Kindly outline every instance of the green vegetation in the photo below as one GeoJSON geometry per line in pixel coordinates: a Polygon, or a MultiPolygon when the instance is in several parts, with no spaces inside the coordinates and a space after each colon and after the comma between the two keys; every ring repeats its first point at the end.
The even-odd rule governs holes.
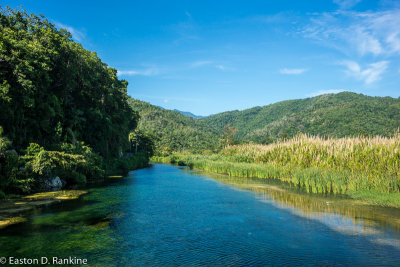
{"type": "Polygon", "coordinates": [[[9,194],[18,194],[47,189],[49,181],[57,177],[69,186],[86,183],[113,174],[124,175],[128,170],[146,166],[149,157],[155,154],[161,160],[241,177],[256,177],[280,179],[313,193],[345,193],[354,197],[370,199],[372,194],[387,194],[376,198],[381,203],[394,203],[390,194],[399,195],[400,140],[396,130],[400,128],[400,99],[365,96],[347,92],[281,102],[267,106],[240,111],[226,112],[199,119],[193,118],[194,114],[163,109],[127,96],[127,81],[117,79],[116,70],[107,66],[94,52],[90,52],[72,40],[71,34],[63,29],[59,30],[43,17],[7,8],[0,11],[0,199],[9,194]],[[310,137],[299,133],[322,137],[310,137]]]}
{"type": "Polygon", "coordinates": [[[205,116],[202,116],[196,115],[190,112],[181,111],[176,109],[172,110],[175,111],[176,111],[188,117],[191,117],[197,119],[203,118],[205,116]]]}
{"type": "Polygon", "coordinates": [[[262,144],[267,144],[280,139],[290,138],[300,132],[306,134],[337,138],[353,136],[392,136],[400,126],[400,98],[395,99],[390,97],[373,97],[347,92],[336,94],[330,94],[304,99],[284,101],[266,106],[253,108],[241,111],[233,111],[225,112],[200,119],[204,123],[218,130],[222,136],[224,126],[228,124],[238,129],[235,137],[240,141],[245,143],[250,141],[262,144]]]}
{"type": "Polygon", "coordinates": [[[152,158],[156,161],[176,163],[213,172],[242,177],[252,177],[278,179],[313,193],[322,193],[347,194],[354,197],[383,205],[400,207],[400,135],[391,138],[379,137],[344,138],[340,139],[325,139],[300,135],[292,139],[268,145],[244,145],[228,146],[216,155],[172,155],[165,159],[152,158]]]}
{"type": "Polygon", "coordinates": [[[293,137],[300,133],[333,138],[367,136],[393,136],[400,127],[400,100],[388,97],[373,97],[347,92],[336,94],[330,94],[304,99],[285,101],[262,107],[256,107],[241,111],[229,111],[199,119],[193,119],[190,115],[184,116],[178,111],[166,110],[138,100],[130,100],[131,106],[142,116],[138,127],[141,131],[152,134],[155,144],[155,155],[167,155],[174,152],[180,153],[184,151],[198,153],[208,149],[207,153],[219,151],[223,146],[242,143],[250,143],[267,144],[293,137]]]}
{"type": "Polygon", "coordinates": [[[400,207],[400,138],[398,132],[400,125],[400,99],[364,96],[359,94],[345,92],[337,94],[324,95],[306,99],[286,101],[263,107],[256,107],[248,110],[227,112],[196,120],[181,115],[176,112],[162,109],[140,101],[132,100],[132,105],[144,119],[138,125],[142,131],[155,133],[156,137],[156,156],[153,161],[183,165],[232,176],[279,179],[307,192],[327,194],[345,194],[353,198],[380,205],[400,207]],[[305,134],[311,134],[318,137],[310,137],[305,134]]]}
{"type": "Polygon", "coordinates": [[[122,158],[124,152],[131,150],[128,136],[135,128],[139,118],[137,113],[129,107],[127,92],[127,81],[117,79],[117,71],[103,63],[95,53],[84,49],[80,44],[73,41],[70,33],[63,29],[59,30],[42,16],[30,15],[23,11],[1,8],[0,13],[0,171],[0,198],[11,193],[26,193],[32,191],[43,190],[47,181],[57,176],[69,185],[84,183],[88,180],[99,179],[121,167],[125,170],[146,165],[149,153],[143,152],[143,144],[140,148],[141,152],[130,158],[122,158]]]}
{"type": "Polygon", "coordinates": [[[206,150],[213,151],[219,147],[220,136],[217,131],[210,127],[205,123],[191,117],[185,116],[178,111],[166,110],[138,100],[130,99],[129,102],[132,108],[140,114],[140,120],[138,124],[138,130],[149,135],[153,139],[154,143],[155,154],[160,155],[167,155],[173,152],[179,151],[180,152],[184,151],[195,152],[197,153],[206,150]]]}

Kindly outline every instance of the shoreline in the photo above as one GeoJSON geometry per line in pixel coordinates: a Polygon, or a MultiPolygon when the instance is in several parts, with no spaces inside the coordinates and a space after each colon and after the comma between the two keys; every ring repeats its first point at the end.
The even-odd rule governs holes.
{"type": "MultiPolygon", "coordinates": [[[[266,169],[268,166],[262,164],[250,163],[226,162],[215,161],[211,162],[207,162],[203,160],[197,160],[190,156],[180,155],[173,155],[179,158],[172,161],[170,157],[153,157],[150,162],[182,166],[186,166],[203,171],[216,174],[225,175],[231,177],[244,178],[271,179],[278,180],[283,183],[287,183],[306,191],[309,195],[316,194],[321,194],[336,196],[341,195],[352,199],[356,201],[360,201],[365,203],[365,205],[374,205],[380,207],[387,207],[400,209],[400,192],[390,193],[385,193],[374,190],[357,190],[359,191],[347,190],[345,186],[340,192],[336,193],[324,191],[320,192],[307,189],[304,184],[297,184],[293,183],[293,177],[289,177],[296,171],[305,177],[308,174],[307,169],[295,168],[288,170],[271,172],[271,174],[276,174],[276,176],[270,176],[269,172],[262,170],[264,166],[266,169]]],[[[314,168],[313,174],[320,172],[323,175],[324,170],[314,168]]],[[[332,180],[332,185],[335,183],[332,180]]]]}

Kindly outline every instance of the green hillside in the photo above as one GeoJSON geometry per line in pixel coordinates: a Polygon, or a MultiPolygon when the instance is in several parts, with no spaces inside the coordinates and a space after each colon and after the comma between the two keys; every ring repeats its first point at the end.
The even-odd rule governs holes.
{"type": "Polygon", "coordinates": [[[380,135],[391,136],[400,126],[400,98],[382,97],[372,97],[349,92],[344,92],[337,94],[329,94],[303,99],[284,101],[266,106],[253,108],[241,111],[233,111],[225,112],[200,119],[204,123],[221,131],[225,125],[230,124],[238,129],[236,138],[243,141],[253,141],[259,143],[268,143],[279,138],[293,136],[300,132],[314,135],[338,137],[364,135],[380,135]]]}
{"type": "Polygon", "coordinates": [[[147,159],[143,151],[129,158],[122,158],[123,153],[130,148],[128,134],[136,129],[138,115],[128,106],[127,82],[117,78],[117,70],[110,67],[99,58],[96,53],[85,49],[72,39],[72,35],[64,29],[59,29],[43,16],[37,16],[18,9],[4,8],[0,7],[0,199],[11,194],[18,194],[53,189],[48,184],[56,178],[60,181],[58,189],[62,183],[67,187],[83,184],[88,180],[99,180],[111,173],[126,173],[130,170],[147,164],[147,159]]]}
{"type": "Polygon", "coordinates": [[[179,109],[175,109],[172,111],[176,111],[186,116],[191,117],[197,119],[203,118],[205,116],[196,115],[190,112],[178,110],[179,109]]]}
{"type": "Polygon", "coordinates": [[[168,153],[174,151],[180,151],[185,150],[193,152],[197,152],[208,149],[212,150],[217,148],[219,144],[220,136],[217,131],[210,127],[205,123],[196,119],[184,115],[177,111],[168,110],[160,108],[145,102],[133,99],[129,99],[129,102],[133,110],[139,112],[140,118],[138,126],[138,130],[152,136],[155,146],[155,152],[159,154],[168,153]]]}

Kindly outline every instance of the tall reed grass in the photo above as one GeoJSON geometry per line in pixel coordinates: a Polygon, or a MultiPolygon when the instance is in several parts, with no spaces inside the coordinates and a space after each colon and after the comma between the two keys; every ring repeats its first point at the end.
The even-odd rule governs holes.
{"type": "Polygon", "coordinates": [[[174,155],[169,158],[176,162],[181,161],[188,165],[208,171],[241,177],[273,178],[288,182],[299,187],[305,188],[308,192],[321,193],[344,193],[348,191],[374,191],[384,193],[400,192],[400,135],[390,138],[382,137],[369,137],[329,139],[304,135],[299,135],[292,139],[268,145],[259,145],[251,144],[228,146],[218,154],[210,155],[174,155]]]}

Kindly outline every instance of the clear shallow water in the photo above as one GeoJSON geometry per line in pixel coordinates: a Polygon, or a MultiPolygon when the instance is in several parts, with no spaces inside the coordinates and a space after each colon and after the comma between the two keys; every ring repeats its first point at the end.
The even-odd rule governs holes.
{"type": "Polygon", "coordinates": [[[31,216],[27,222],[0,230],[0,256],[9,256],[30,258],[75,256],[88,259],[89,266],[177,266],[219,265],[238,266],[261,265],[350,265],[381,266],[385,265],[400,266],[400,245],[399,210],[361,206],[342,198],[326,198],[287,191],[257,179],[236,179],[186,170],[156,163],[153,167],[132,172],[127,178],[114,180],[106,186],[89,189],[89,194],[76,201],[65,202],[42,210],[31,216]]]}

